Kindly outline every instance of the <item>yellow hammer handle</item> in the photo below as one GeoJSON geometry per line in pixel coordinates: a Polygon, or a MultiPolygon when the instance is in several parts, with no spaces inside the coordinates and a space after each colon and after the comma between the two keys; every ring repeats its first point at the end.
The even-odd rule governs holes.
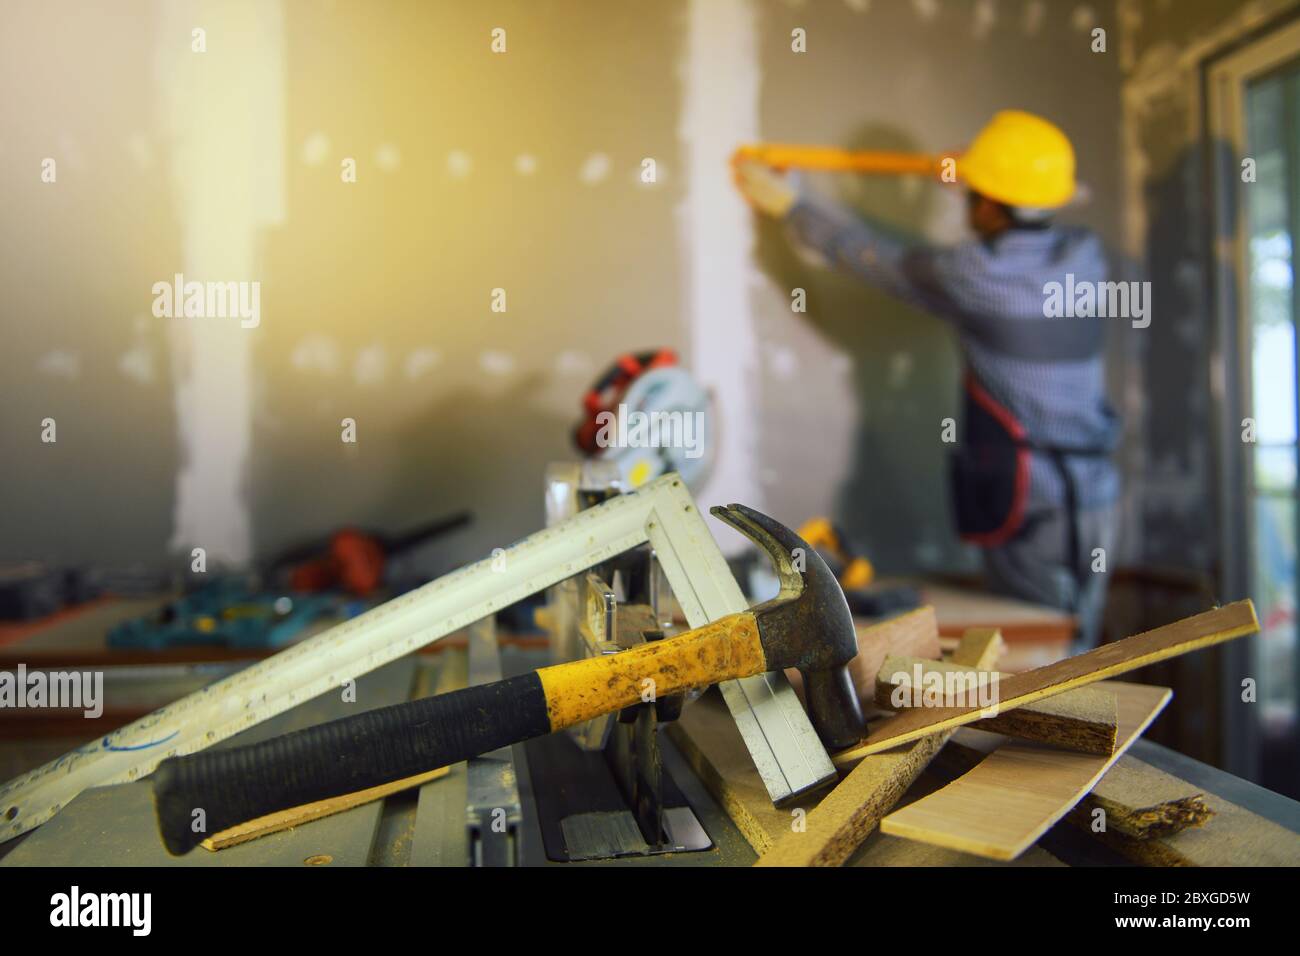
{"type": "Polygon", "coordinates": [[[751,612],[740,612],[672,638],[650,642],[626,651],[543,668],[537,672],[544,692],[551,730],[557,731],[629,706],[722,681],[750,676],[768,670],[755,618],[751,612]]]}

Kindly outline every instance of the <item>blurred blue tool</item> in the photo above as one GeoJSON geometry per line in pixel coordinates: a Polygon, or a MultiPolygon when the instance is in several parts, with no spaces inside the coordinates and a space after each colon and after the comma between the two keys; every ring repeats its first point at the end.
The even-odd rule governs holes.
{"type": "Polygon", "coordinates": [[[359,611],[346,596],[330,593],[311,594],[254,590],[245,580],[234,578],[219,580],[170,602],[154,613],[120,623],[110,630],[107,643],[113,648],[158,649],[189,645],[214,645],[247,649],[276,649],[284,646],[311,624],[323,618],[352,616],[359,611]]]}

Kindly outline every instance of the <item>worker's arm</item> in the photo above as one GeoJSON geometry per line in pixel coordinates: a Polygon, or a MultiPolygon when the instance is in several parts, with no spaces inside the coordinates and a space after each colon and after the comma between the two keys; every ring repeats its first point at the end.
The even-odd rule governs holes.
{"type": "Polygon", "coordinates": [[[940,279],[945,271],[936,262],[946,251],[907,242],[880,226],[865,221],[828,202],[803,194],[791,178],[758,163],[741,163],[736,170],[736,185],[756,209],[787,224],[800,244],[815,251],[832,266],[844,270],[921,309],[957,320],[959,313],[940,279]]]}
{"type": "Polygon", "coordinates": [[[902,239],[883,226],[862,219],[845,210],[815,198],[800,196],[783,219],[797,242],[815,251],[833,267],[846,271],[898,298],[921,309],[946,318],[958,319],[957,310],[941,279],[943,272],[937,261],[947,252],[902,239]]]}

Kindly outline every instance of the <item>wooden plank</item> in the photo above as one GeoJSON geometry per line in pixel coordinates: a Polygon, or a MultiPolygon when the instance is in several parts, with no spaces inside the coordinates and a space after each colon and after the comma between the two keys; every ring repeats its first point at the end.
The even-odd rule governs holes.
{"type": "MultiPolygon", "coordinates": [[[[866,706],[873,702],[876,675],[888,655],[895,654],[925,659],[936,659],[941,655],[935,609],[930,606],[923,606],[884,621],[869,625],[857,624],[858,653],[847,667],[859,697],[866,706]]],[[[802,700],[803,696],[801,676],[797,670],[791,669],[785,672],[802,700]]]]}
{"type": "MultiPolygon", "coordinates": [[[[995,861],[941,847],[932,846],[884,834],[877,826],[844,865],[848,867],[907,866],[912,867],[980,867],[991,868],[1014,867],[1062,867],[1066,865],[1037,844],[1014,861],[995,861]]],[[[902,797],[903,804],[923,798],[943,786],[948,779],[930,773],[928,767],[902,797]]],[[[940,750],[940,755],[947,754],[952,741],[940,750]]]]}
{"type": "Polygon", "coordinates": [[[863,845],[845,865],[855,867],[881,867],[894,866],[917,867],[1063,867],[1066,865],[1040,847],[1035,846],[1014,861],[994,861],[945,848],[932,846],[882,834],[878,828],[869,834],[863,845]]]}
{"type": "MultiPolygon", "coordinates": [[[[769,852],[761,855],[756,866],[838,866],[845,862],[876,827],[880,820],[899,800],[950,736],[950,732],[940,732],[893,751],[874,755],[862,760],[805,818],[802,829],[787,831],[769,852]]],[[[1004,645],[997,630],[982,629],[967,632],[954,654],[954,661],[983,670],[993,669],[1004,645]]]]}
{"type": "Polygon", "coordinates": [[[1300,835],[1212,794],[1207,794],[1204,798],[1216,816],[1205,826],[1147,840],[1135,839],[1115,830],[1096,836],[1128,859],[1149,866],[1208,867],[1300,867],[1300,835]]]}
{"type": "Polygon", "coordinates": [[[875,677],[887,655],[895,654],[933,660],[939,658],[940,650],[936,612],[932,606],[926,605],[881,622],[856,628],[859,648],[858,655],[849,663],[849,671],[860,699],[866,704],[873,698],[875,677]]]}
{"type": "Polygon", "coordinates": [[[445,776],[450,772],[450,767],[444,767],[378,786],[268,814],[223,830],[202,841],[200,845],[210,851],[217,851],[274,833],[289,829],[363,805],[445,776]]]}
{"type": "MultiPolygon", "coordinates": [[[[1103,688],[1092,686],[1070,691],[973,723],[972,727],[979,730],[1048,743],[1080,752],[1108,755],[1114,752],[1117,730],[1117,709],[1114,695],[1103,688]]],[[[916,705],[910,695],[894,694],[896,688],[913,686],[918,672],[924,682],[929,674],[941,678],[952,673],[976,673],[978,669],[950,661],[927,661],[900,655],[890,655],[882,665],[876,679],[875,696],[876,704],[885,709],[898,711],[916,705]]],[[[1010,674],[998,674],[999,681],[1007,679],[1010,674]]]]}
{"type": "MultiPolygon", "coordinates": [[[[1244,600],[1161,627],[1022,674],[1016,674],[999,684],[999,711],[1008,710],[1182,654],[1256,632],[1258,624],[1252,602],[1244,600]]],[[[833,756],[837,767],[849,767],[868,754],[884,751],[940,730],[972,723],[987,714],[978,705],[959,708],[922,708],[903,712],[876,725],[861,744],[833,756]]]]}
{"type": "MultiPolygon", "coordinates": [[[[1092,807],[1082,803],[1068,816],[1071,823],[1084,829],[1133,862],[1155,866],[1300,866],[1300,835],[1212,793],[1202,792],[1196,787],[1132,757],[1126,757],[1107,773],[1092,796],[1103,797],[1102,808],[1109,806],[1106,831],[1098,833],[1093,826],[1092,807]],[[1196,812],[1192,825],[1173,830],[1164,813],[1158,814],[1156,826],[1134,829],[1133,820],[1142,818],[1141,805],[1157,800],[1154,808],[1185,804],[1191,794],[1205,807],[1205,813],[1196,812]],[[1125,808],[1119,816],[1113,809],[1117,806],[1125,808]],[[1122,825],[1116,821],[1125,814],[1127,818],[1122,825]]],[[[1172,821],[1180,826],[1188,817],[1176,811],[1172,821]]]]}
{"type": "MultiPolygon", "coordinates": [[[[1204,801],[1204,789],[1125,754],[1105,774],[1093,789],[1068,815],[1071,822],[1093,826],[1095,809],[1104,809],[1107,829],[1116,830],[1136,839],[1155,839],[1195,826],[1202,826],[1214,816],[1214,812],[1204,801]]],[[[973,727],[959,728],[936,761],[953,774],[967,773],[993,752],[1003,741],[1002,736],[975,731],[973,727]]]]}
{"type": "Polygon", "coordinates": [[[933,794],[885,817],[881,822],[883,832],[999,860],[1015,859],[1079,802],[1166,705],[1172,695],[1170,689],[1115,682],[1109,685],[1117,697],[1121,733],[1115,754],[1108,756],[1073,753],[1031,743],[1004,744],[969,772],[933,794]]]}
{"type": "Polygon", "coordinates": [[[1008,646],[1003,659],[1016,657],[1017,644],[1028,642],[1049,648],[1068,645],[1075,629],[1074,619],[1071,614],[1058,608],[1028,602],[998,594],[970,585],[907,577],[888,577],[881,580],[881,586],[912,586],[918,590],[924,603],[935,606],[940,636],[958,639],[967,629],[986,627],[998,628],[1008,646]]]}
{"type": "MultiPolygon", "coordinates": [[[[682,720],[669,725],[669,731],[682,754],[687,756],[701,778],[753,848],[760,855],[769,850],[792,829],[795,808],[808,812],[817,805],[818,796],[807,797],[792,807],[775,808],[743,746],[743,741],[719,695],[712,691],[686,707],[682,720]]],[[[852,865],[876,866],[1001,866],[1007,864],[883,835],[876,829],[851,861],[852,865]]],[[[1053,866],[1058,862],[1037,846],[1010,865],[1021,866],[1053,866]]],[[[422,793],[447,785],[446,780],[422,789],[422,793]]],[[[920,789],[922,780],[913,789],[920,789]]]]}
{"type": "Polygon", "coordinates": [[[790,829],[793,809],[809,809],[817,800],[817,796],[807,796],[784,808],[775,807],[746,749],[742,738],[716,690],[711,690],[699,699],[686,705],[680,718],[669,725],[668,732],[689,764],[756,852],[761,855],[771,849],[776,839],[790,829]]]}
{"type": "Polygon", "coordinates": [[[1126,755],[1108,771],[1093,790],[1072,812],[1072,817],[1082,817],[1091,827],[1096,810],[1103,810],[1105,827],[1136,839],[1144,840],[1169,836],[1191,827],[1204,827],[1214,816],[1214,811],[1205,800],[1202,789],[1126,755]]]}
{"type": "MultiPolygon", "coordinates": [[[[1204,826],[1215,813],[1204,800],[1205,790],[1125,753],[1069,814],[1070,821],[1091,828],[1095,822],[1095,809],[1105,810],[1106,829],[1120,831],[1139,840],[1157,839],[1194,826],[1204,826]]],[[[1002,737],[977,731],[970,727],[959,727],[936,761],[954,774],[966,774],[1002,743],[1002,737]]]]}
{"type": "MultiPolygon", "coordinates": [[[[810,795],[780,810],[774,807],[735,728],[725,715],[716,713],[716,694],[711,692],[685,708],[681,719],[669,725],[669,732],[689,763],[758,854],[769,851],[777,839],[790,831],[793,810],[806,810],[818,802],[820,794],[810,795]]],[[[894,653],[918,657],[939,656],[936,618],[932,607],[922,607],[889,620],[857,629],[859,651],[853,667],[864,683],[870,704],[874,675],[887,655],[894,653]]],[[[799,674],[792,671],[792,682],[800,693],[799,674]]]]}

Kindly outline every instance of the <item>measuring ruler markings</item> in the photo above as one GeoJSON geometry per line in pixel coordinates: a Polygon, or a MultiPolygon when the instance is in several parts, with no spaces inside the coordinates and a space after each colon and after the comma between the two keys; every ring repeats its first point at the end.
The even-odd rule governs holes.
{"type": "MultiPolygon", "coordinates": [[[[773,672],[721,683],[719,689],[774,805],[782,805],[813,789],[838,778],[837,772],[784,672],[773,672]]],[[[748,609],[748,603],[689,494],[683,488],[675,501],[666,502],[648,521],[648,536],[672,590],[691,628],[748,609]]]]}

